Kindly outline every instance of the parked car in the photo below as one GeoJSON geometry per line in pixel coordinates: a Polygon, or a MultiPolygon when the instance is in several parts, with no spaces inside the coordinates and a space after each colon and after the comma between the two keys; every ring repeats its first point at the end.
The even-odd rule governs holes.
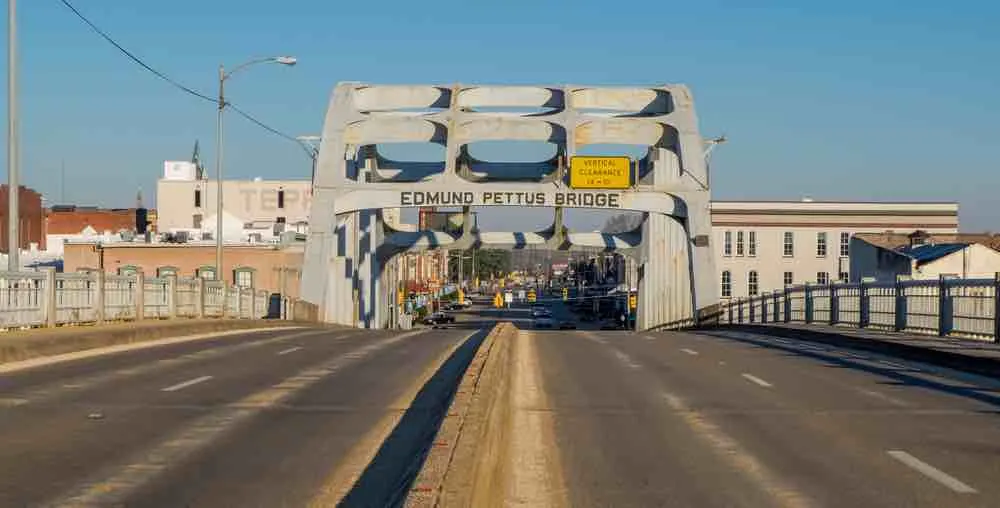
{"type": "Polygon", "coordinates": [[[564,320],[559,323],[559,329],[562,330],[570,330],[575,329],[577,328],[576,324],[572,321],[570,321],[564,320]]]}
{"type": "Polygon", "coordinates": [[[431,314],[424,318],[423,323],[427,325],[436,325],[446,323],[455,323],[455,317],[451,315],[446,314],[442,312],[436,312],[431,314]]]}

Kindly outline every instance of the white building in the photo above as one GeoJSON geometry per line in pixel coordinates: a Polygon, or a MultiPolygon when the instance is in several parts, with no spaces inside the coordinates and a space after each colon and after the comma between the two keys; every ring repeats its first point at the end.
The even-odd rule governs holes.
{"type": "MultiPolygon", "coordinates": [[[[265,241],[275,240],[283,231],[307,232],[312,183],[307,180],[265,180],[258,178],[251,180],[224,180],[222,184],[223,200],[223,238],[228,242],[265,241]]],[[[157,227],[160,232],[189,232],[195,237],[214,237],[217,226],[218,185],[214,179],[198,179],[195,163],[167,162],[164,169],[164,175],[157,183],[157,227]]]]}
{"type": "Polygon", "coordinates": [[[823,202],[804,200],[800,201],[715,201],[712,205],[713,239],[717,249],[717,265],[720,294],[723,298],[745,297],[793,285],[851,279],[851,238],[858,233],[877,233],[890,231],[907,234],[920,229],[932,234],[954,234],[958,232],[958,203],[903,203],[823,202]]]}
{"type": "Polygon", "coordinates": [[[1000,252],[978,242],[985,240],[989,242],[993,237],[978,235],[955,235],[934,237],[921,231],[910,235],[858,235],[851,241],[851,280],[871,280],[890,282],[899,278],[924,280],[942,277],[953,278],[993,278],[1000,269],[1000,252]]]}

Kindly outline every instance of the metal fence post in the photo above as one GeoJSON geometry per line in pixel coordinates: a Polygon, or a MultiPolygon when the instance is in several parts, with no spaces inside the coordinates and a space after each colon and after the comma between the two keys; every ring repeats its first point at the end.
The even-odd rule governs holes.
{"type": "Polygon", "coordinates": [[[994,312],[994,329],[993,342],[1000,342],[1000,271],[994,274],[993,294],[994,312]]]}
{"type": "Polygon", "coordinates": [[[772,322],[778,323],[779,319],[779,306],[778,302],[779,302],[778,292],[776,291],[772,293],[773,303],[772,308],[773,306],[773,317],[772,322]]]}
{"type": "Polygon", "coordinates": [[[743,324],[743,315],[744,317],[743,308],[743,298],[739,298],[738,301],[738,320],[739,324],[743,324]]]}
{"type": "Polygon", "coordinates": [[[904,287],[901,279],[897,277],[894,287],[895,306],[894,313],[894,328],[896,332],[901,332],[906,329],[907,301],[904,287]]]}
{"type": "Polygon", "coordinates": [[[784,323],[790,323],[791,319],[791,306],[790,289],[786,286],[784,289],[784,300],[783,304],[784,310],[784,323]]]}
{"type": "Polygon", "coordinates": [[[730,299],[726,304],[727,308],[728,320],[728,324],[733,324],[733,309],[732,302],[730,299]]]}
{"type": "Polygon", "coordinates": [[[95,280],[94,314],[96,323],[103,324],[105,320],[106,283],[106,275],[104,271],[100,271],[94,272],[95,280]]]}
{"type": "Polygon", "coordinates": [[[45,302],[44,300],[45,309],[44,313],[47,327],[53,327],[57,326],[57,287],[56,272],[54,267],[45,267],[45,302]]]}
{"type": "Polygon", "coordinates": [[[948,315],[951,311],[949,303],[948,292],[948,285],[943,275],[938,275],[938,336],[943,337],[947,336],[949,331],[948,320],[948,315]]]}
{"type": "Polygon", "coordinates": [[[858,295],[859,293],[859,312],[858,327],[863,329],[869,326],[870,320],[869,306],[870,302],[868,295],[868,287],[862,279],[859,283],[858,295]]]}
{"type": "Polygon", "coordinates": [[[145,282],[145,277],[143,271],[139,271],[134,274],[135,282],[134,293],[135,315],[135,320],[139,321],[144,319],[145,282]]]}
{"type": "Polygon", "coordinates": [[[813,316],[814,306],[812,290],[811,286],[807,283],[805,286],[804,295],[804,315],[804,322],[807,324],[811,324],[813,321],[813,316]]]}
{"type": "Polygon", "coordinates": [[[761,305],[761,323],[765,325],[768,321],[768,308],[767,304],[768,298],[766,293],[762,293],[759,298],[761,305]]]}
{"type": "Polygon", "coordinates": [[[195,283],[195,293],[194,297],[195,309],[195,317],[200,319],[204,317],[205,313],[205,291],[204,278],[200,277],[196,277],[194,281],[195,283]]]}
{"type": "Polygon", "coordinates": [[[166,292],[167,290],[167,298],[168,318],[173,319],[177,318],[177,276],[174,274],[169,274],[167,277],[166,292]]]}
{"type": "Polygon", "coordinates": [[[831,326],[836,325],[839,321],[839,299],[837,287],[831,283],[828,285],[829,305],[829,323],[831,326]]]}
{"type": "Polygon", "coordinates": [[[748,300],[749,307],[748,310],[749,315],[748,316],[749,320],[747,321],[752,325],[755,321],[756,316],[754,298],[751,296],[748,300]]]}

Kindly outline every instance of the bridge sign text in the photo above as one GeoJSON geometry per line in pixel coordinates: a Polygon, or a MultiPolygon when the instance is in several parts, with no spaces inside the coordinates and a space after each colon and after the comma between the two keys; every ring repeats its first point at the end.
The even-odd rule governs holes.
{"type": "Polygon", "coordinates": [[[399,195],[399,207],[426,206],[554,206],[621,209],[622,192],[528,191],[401,191],[399,195]]]}

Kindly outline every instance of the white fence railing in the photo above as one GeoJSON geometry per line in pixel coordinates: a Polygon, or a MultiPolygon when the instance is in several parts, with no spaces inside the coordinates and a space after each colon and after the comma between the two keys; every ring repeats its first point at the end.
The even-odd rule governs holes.
{"type": "Polygon", "coordinates": [[[98,273],[58,273],[50,269],[45,271],[17,272],[0,271],[0,330],[33,327],[53,327],[61,325],[151,319],[196,318],[208,317],[246,319],[276,318],[281,319],[315,319],[315,311],[307,303],[257,290],[224,285],[221,281],[177,277],[147,278],[143,274],[121,275],[98,273]]]}
{"type": "Polygon", "coordinates": [[[838,325],[910,333],[970,338],[1000,342],[1000,273],[989,279],[952,279],[943,277],[937,280],[901,280],[894,282],[871,282],[797,286],[748,298],[723,302],[720,321],[725,324],[797,323],[838,325]]]}

